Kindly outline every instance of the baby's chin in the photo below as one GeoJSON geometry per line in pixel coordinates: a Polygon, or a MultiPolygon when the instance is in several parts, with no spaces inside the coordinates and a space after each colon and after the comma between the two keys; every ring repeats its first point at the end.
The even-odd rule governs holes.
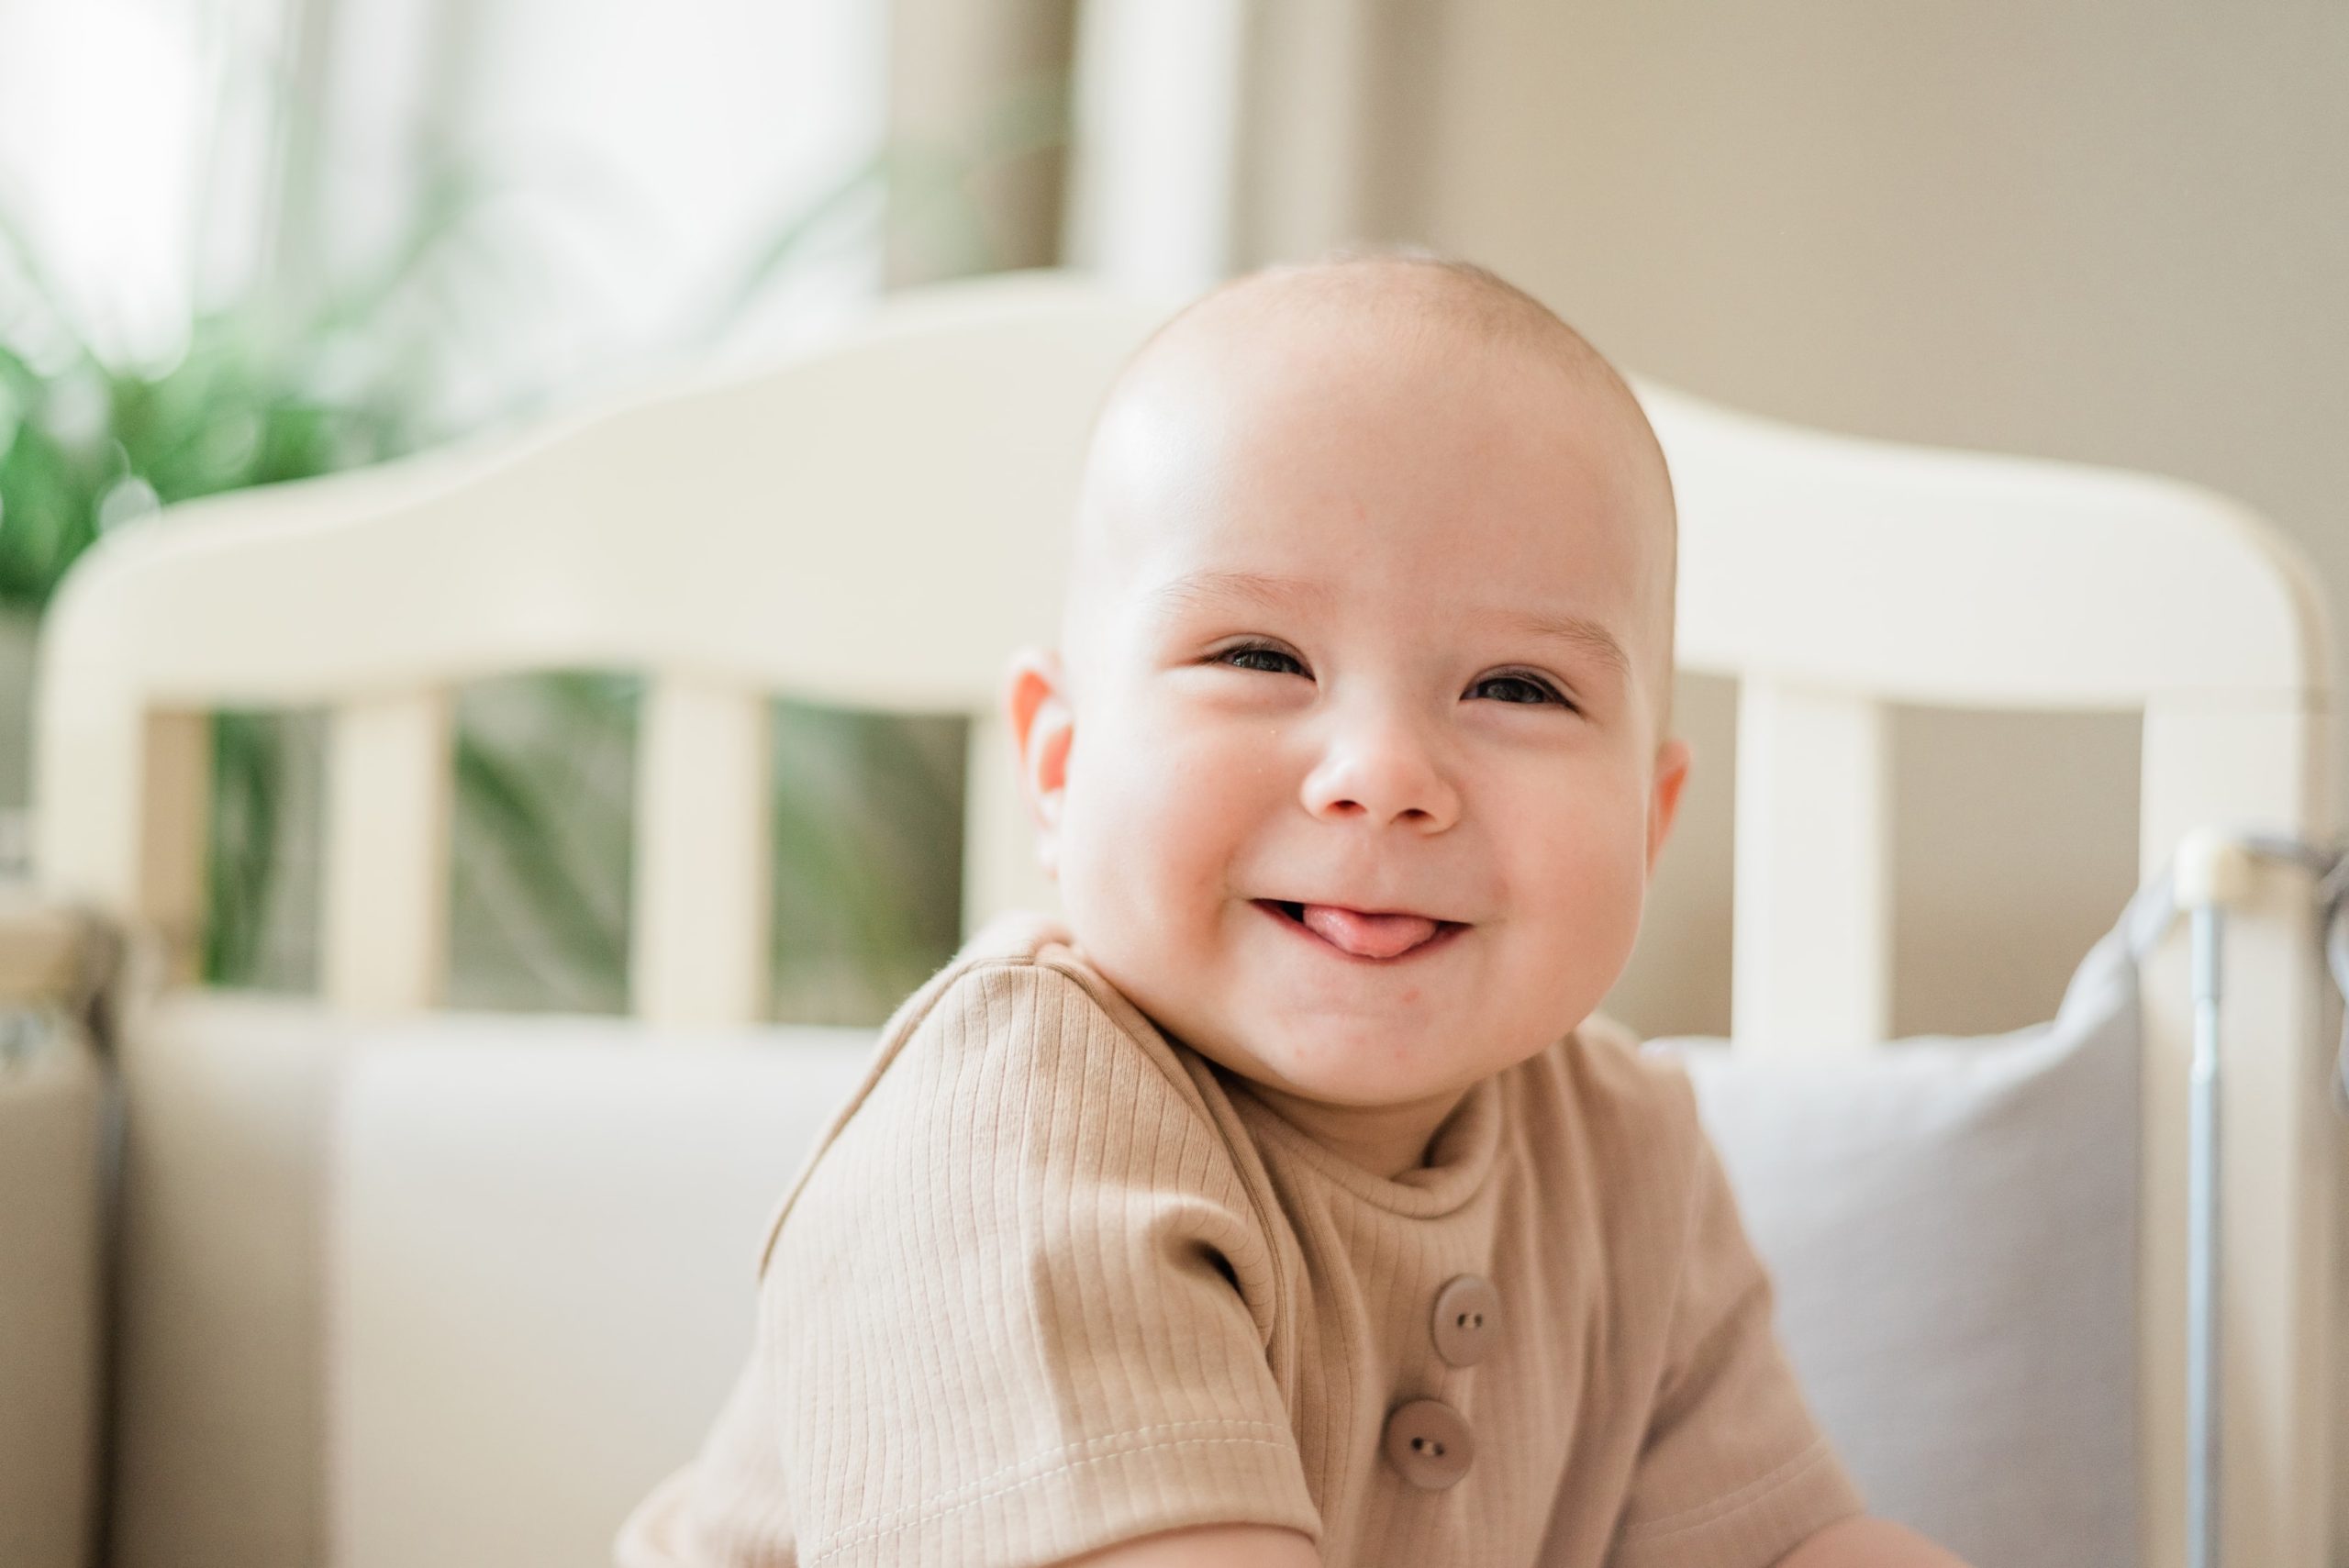
{"type": "Polygon", "coordinates": [[[1393,962],[1366,962],[1320,951],[1320,942],[1274,914],[1251,908],[1241,921],[1193,944],[1168,943],[1149,920],[1087,921],[1075,910],[1070,923],[1080,952],[1165,1034],[1244,1080],[1323,1105],[1366,1109],[1416,1105],[1464,1089],[1535,1054],[1565,1029],[1543,1030],[1539,1020],[1568,998],[1517,995],[1519,976],[1495,972],[1480,927],[1462,927],[1393,962]]]}
{"type": "Polygon", "coordinates": [[[1400,1029],[1375,1020],[1325,1015],[1293,1009],[1259,1026],[1232,1029],[1197,1028],[1181,1039],[1203,1055],[1253,1084],[1326,1106],[1364,1110],[1412,1106],[1460,1092],[1540,1049],[1464,1056],[1451,1048],[1458,1037],[1438,1039],[1424,1030],[1400,1029]]]}

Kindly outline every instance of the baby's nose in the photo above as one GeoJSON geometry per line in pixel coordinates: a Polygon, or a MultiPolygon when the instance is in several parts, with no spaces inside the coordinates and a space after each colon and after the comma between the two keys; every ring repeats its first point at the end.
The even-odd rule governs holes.
{"type": "Polygon", "coordinates": [[[1459,817],[1458,795],[1428,747],[1404,725],[1390,723],[1360,727],[1336,738],[1304,782],[1302,803],[1314,816],[1332,820],[1363,819],[1379,827],[1395,821],[1432,832],[1447,828],[1459,817]]]}

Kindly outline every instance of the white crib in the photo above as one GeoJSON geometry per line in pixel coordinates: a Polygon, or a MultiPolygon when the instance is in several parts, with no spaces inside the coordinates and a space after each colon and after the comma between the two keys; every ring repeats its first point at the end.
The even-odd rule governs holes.
{"type": "MultiPolygon", "coordinates": [[[[644,1040],[696,1039],[778,1094],[763,997],[766,698],[971,716],[966,920],[1052,896],[1034,871],[994,698],[1003,654],[1053,629],[1063,534],[1087,417],[1108,374],[1161,314],[1065,274],[1012,274],[895,296],[863,330],[752,380],[644,398],[529,438],[194,506],[108,537],[71,579],[46,628],[39,696],[38,873],[45,887],[156,932],[175,978],[124,1040],[131,1132],[116,1396],[115,1562],[392,1565],[434,1547],[384,1476],[434,1458],[397,1451],[355,1407],[401,1373],[350,1362],[381,1321],[320,1278],[355,1266],[317,1194],[342,1053],[358,1039],[495,1055],[507,1105],[573,1061],[641,1096],[662,1070],[644,1040]],[[434,1014],[445,962],[452,687],[499,672],[586,665],[645,670],[629,1022],[456,1019],[434,1014]],[[206,995],[188,983],[201,891],[207,708],[331,706],[322,1003],[206,995]]],[[[2198,824],[2327,833],[2326,623],[2304,568],[2266,526],[2221,498],[2142,475],[1859,442],[1745,417],[1642,384],[1681,491],[1680,662],[1740,682],[1733,1022],[1741,1050],[1865,1048],[1890,1026],[1886,705],[2132,711],[2143,715],[2142,862],[2149,872],[2198,824]]],[[[2343,1139],[2326,1103],[2325,1001],[2299,879],[2278,871],[2229,930],[2225,1374],[2229,1562],[2265,1568],[2326,1568],[2339,1529],[2330,1389],[2343,1304],[2335,1276],[2343,1139]]],[[[2144,1565],[2183,1563],[2187,985],[2180,935],[2148,973],[2140,1346],[2144,1565]]],[[[674,1382],[674,1429],[698,1429],[740,1347],[719,1342],[674,1382]]],[[[614,1222],[696,1234],[727,1259],[740,1205],[623,1215],[614,1222]]],[[[516,1151],[592,1188],[599,1150],[522,1131],[516,1151]]],[[[856,1038],[803,1040],[820,1100],[856,1038]]],[[[474,1333],[585,1341],[510,1310],[474,1333]]],[[[685,1205],[693,1188],[655,1173],[645,1184],[685,1205]]],[[[679,1071],[715,1072],[708,1051],[678,1052],[679,1071]]],[[[709,1289],[747,1287],[747,1255],[709,1289]]],[[[606,1155],[627,1147],[607,1104],[606,1155]]]]}

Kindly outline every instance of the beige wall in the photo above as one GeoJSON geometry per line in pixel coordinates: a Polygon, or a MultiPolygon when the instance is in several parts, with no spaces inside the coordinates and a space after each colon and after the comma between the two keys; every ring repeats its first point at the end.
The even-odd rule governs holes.
{"type": "MultiPolygon", "coordinates": [[[[2141,467],[2187,477],[2249,500],[2299,540],[2340,605],[2349,568],[2349,12],[2330,0],[2264,0],[2221,8],[2042,0],[1895,6],[1845,0],[1770,7],[1605,0],[1361,6],[1377,19],[1358,169],[1332,179],[1280,130],[1333,95],[1289,33],[1270,35],[1254,95],[1259,152],[1248,207],[1249,261],[1308,251],[1343,230],[1424,239],[1484,261],[1547,299],[1627,367],[1728,404],[1853,432],[2141,467]]],[[[2134,722],[1907,714],[1898,727],[1900,1031],[1994,1029],[2049,1013],[2077,955],[2107,926],[2134,878],[2134,722]],[[2036,913],[2013,917],[2018,887],[2036,913]]],[[[1682,696],[1698,761],[1680,832],[1667,851],[1642,951],[1612,1005],[1648,1032],[1726,1029],[1731,693],[1699,681],[1682,696]]]]}

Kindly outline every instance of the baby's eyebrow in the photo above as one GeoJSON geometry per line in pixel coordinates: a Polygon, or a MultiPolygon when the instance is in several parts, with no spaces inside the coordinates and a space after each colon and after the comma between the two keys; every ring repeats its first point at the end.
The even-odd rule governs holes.
{"type": "Polygon", "coordinates": [[[1237,598],[1268,607],[1290,606],[1301,600],[1319,603],[1329,597],[1326,585],[1306,580],[1249,571],[1220,569],[1202,569],[1168,581],[1150,595],[1152,606],[1163,612],[1237,598]]]}
{"type": "MultiPolygon", "coordinates": [[[[1148,601],[1162,613],[1236,598],[1273,608],[1292,605],[1298,601],[1325,602],[1329,595],[1328,585],[1308,580],[1242,570],[1202,569],[1171,580],[1152,592],[1148,601]]],[[[1507,633],[1563,644],[1627,681],[1632,677],[1631,663],[1620,641],[1604,623],[1584,616],[1519,609],[1492,609],[1469,617],[1495,626],[1507,633]]]]}
{"type": "Polygon", "coordinates": [[[1603,624],[1588,617],[1568,614],[1548,614],[1520,610],[1495,611],[1490,618],[1504,629],[1533,638],[1563,642],[1613,672],[1620,679],[1630,680],[1632,673],[1631,662],[1619,639],[1603,624]]]}

